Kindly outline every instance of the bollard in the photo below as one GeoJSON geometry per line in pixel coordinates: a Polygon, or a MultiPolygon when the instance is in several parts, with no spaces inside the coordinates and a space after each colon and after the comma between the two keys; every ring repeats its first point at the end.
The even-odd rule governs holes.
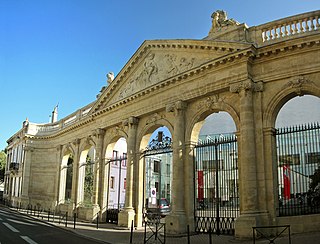
{"type": "Polygon", "coordinates": [[[187,234],[188,244],[190,244],[190,232],[189,225],[187,225],[187,234]]]}
{"type": "Polygon", "coordinates": [[[133,238],[133,221],[132,219],[131,228],[130,240],[130,244],[132,244],[133,238]]]}
{"type": "Polygon", "coordinates": [[[66,212],[65,221],[65,227],[67,227],[67,224],[68,212],[66,212]]]}
{"type": "Polygon", "coordinates": [[[96,227],[98,230],[99,217],[99,213],[97,213],[96,223],[96,227]]]}
{"type": "Polygon", "coordinates": [[[74,213],[74,228],[75,230],[76,222],[76,213],[74,213]]]}

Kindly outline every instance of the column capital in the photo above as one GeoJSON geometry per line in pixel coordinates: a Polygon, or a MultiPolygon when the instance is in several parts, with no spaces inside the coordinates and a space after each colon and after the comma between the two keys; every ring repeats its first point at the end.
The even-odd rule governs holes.
{"type": "Polygon", "coordinates": [[[187,103],[183,101],[180,100],[172,103],[167,104],[166,107],[166,111],[169,112],[176,112],[185,110],[187,107],[187,103]]]}
{"type": "Polygon", "coordinates": [[[256,82],[249,78],[244,80],[243,80],[239,82],[231,84],[230,87],[230,92],[235,93],[240,93],[241,91],[245,91],[245,92],[249,91],[256,92],[262,92],[263,90],[263,81],[260,81],[256,82]]]}
{"type": "Polygon", "coordinates": [[[124,126],[128,126],[137,125],[139,121],[139,118],[132,116],[128,118],[123,121],[122,124],[124,126]]]}
{"type": "Polygon", "coordinates": [[[76,146],[77,145],[79,145],[81,140],[78,138],[76,140],[75,138],[72,142],[72,144],[76,146]]]}

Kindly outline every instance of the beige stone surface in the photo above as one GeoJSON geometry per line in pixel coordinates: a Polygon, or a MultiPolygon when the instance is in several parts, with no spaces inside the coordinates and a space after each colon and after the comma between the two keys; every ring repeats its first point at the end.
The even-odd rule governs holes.
{"type": "MultiPolygon", "coordinates": [[[[6,172],[6,178],[21,177],[23,194],[19,196],[6,195],[16,204],[22,202],[25,206],[29,203],[53,207],[61,205],[61,209],[69,211],[79,205],[78,172],[81,153],[92,146],[97,149],[99,157],[96,164],[97,170],[95,174],[96,189],[96,203],[105,204],[105,189],[108,185],[103,161],[115,142],[121,137],[127,138],[128,146],[128,157],[131,167],[127,172],[127,187],[126,206],[128,211],[123,211],[119,216],[119,225],[129,227],[133,218],[137,227],[142,223],[141,185],[137,183],[142,181],[140,151],[145,146],[152,132],[160,126],[166,126],[173,136],[174,159],[173,200],[173,211],[168,228],[169,233],[183,233],[187,224],[193,225],[193,197],[188,193],[194,189],[191,169],[184,163],[192,161],[188,152],[190,142],[196,142],[201,124],[209,114],[220,111],[228,112],[235,122],[239,143],[240,206],[241,216],[237,221],[236,234],[240,237],[251,236],[251,226],[260,223],[270,224],[275,223],[284,224],[293,220],[300,223],[293,226],[295,232],[302,232],[313,226],[309,221],[296,220],[296,217],[278,218],[276,212],[277,192],[277,180],[274,168],[274,142],[272,135],[276,117],[281,107],[292,97],[310,94],[320,98],[320,47],[319,10],[258,26],[248,27],[244,24],[227,25],[217,31],[211,31],[208,37],[202,40],[167,40],[145,41],[119,73],[102,92],[95,102],[54,123],[43,125],[30,122],[8,140],[9,151],[21,142],[30,149],[25,154],[24,168],[14,173],[6,172]],[[63,164],[64,157],[73,153],[74,159],[72,202],[66,206],[61,188],[65,186],[65,176],[63,164]],[[318,22],[318,27],[302,32],[281,33],[279,26],[288,26],[291,22],[307,19],[318,22]],[[279,32],[278,37],[272,37],[273,26],[279,32]],[[135,128],[131,130],[133,123],[135,128]]],[[[318,224],[320,216],[315,214],[312,221],[318,224]]],[[[100,206],[103,212],[106,206],[100,206]]]]}

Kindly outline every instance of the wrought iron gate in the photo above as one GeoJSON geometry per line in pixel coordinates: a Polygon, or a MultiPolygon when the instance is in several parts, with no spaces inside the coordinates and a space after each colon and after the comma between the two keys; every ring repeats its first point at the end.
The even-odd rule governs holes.
{"type": "Polygon", "coordinates": [[[144,207],[143,212],[147,214],[148,218],[153,218],[156,216],[163,216],[170,214],[171,192],[172,168],[172,142],[170,137],[164,136],[162,131],[159,131],[157,137],[150,142],[147,147],[143,152],[142,156],[144,159],[145,170],[144,185],[144,192],[143,197],[144,207]]]}
{"type": "Polygon", "coordinates": [[[310,214],[320,214],[320,123],[313,123],[315,124],[310,124],[278,129],[275,132],[277,144],[278,185],[279,193],[279,197],[278,216],[286,216],[310,214]]]}
{"type": "Polygon", "coordinates": [[[199,143],[194,149],[194,163],[195,205],[194,213],[195,215],[195,232],[213,232],[217,234],[234,234],[235,226],[235,220],[239,214],[238,174],[237,155],[237,141],[235,135],[226,136],[222,135],[212,138],[207,137],[205,141],[199,143]]]}

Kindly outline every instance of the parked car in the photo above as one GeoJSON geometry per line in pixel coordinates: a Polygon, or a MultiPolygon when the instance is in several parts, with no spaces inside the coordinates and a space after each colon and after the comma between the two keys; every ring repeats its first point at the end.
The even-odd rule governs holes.
{"type": "Polygon", "coordinates": [[[154,207],[148,207],[148,203],[146,204],[147,208],[147,213],[149,216],[152,215],[161,215],[159,216],[164,217],[170,213],[171,209],[169,202],[166,198],[160,198],[162,199],[157,199],[157,205],[154,207]]]}

